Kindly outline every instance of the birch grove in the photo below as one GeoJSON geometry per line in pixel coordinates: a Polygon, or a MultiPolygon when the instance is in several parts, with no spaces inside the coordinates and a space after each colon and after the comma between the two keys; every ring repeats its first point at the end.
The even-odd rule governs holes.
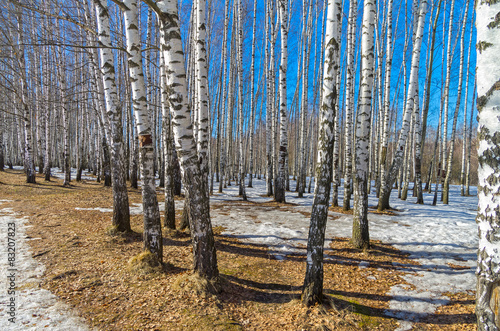
{"type": "Polygon", "coordinates": [[[222,195],[236,192],[243,207],[270,201],[277,208],[292,208],[291,199],[296,197],[311,207],[305,276],[301,302],[310,306],[322,301],[324,240],[327,216],[342,213],[353,219],[351,246],[360,251],[370,249],[369,209],[388,210],[398,198],[439,210],[446,204],[453,206],[458,184],[463,198],[470,196],[469,188],[479,183],[480,208],[478,218],[480,239],[477,314],[482,329],[492,329],[498,318],[491,303],[497,295],[496,257],[495,174],[495,121],[497,80],[496,71],[498,5],[491,1],[440,0],[387,1],[237,0],[214,1],[126,0],[6,0],[0,11],[0,172],[9,169],[22,172],[27,186],[44,185],[46,180],[70,190],[91,179],[106,187],[113,200],[113,216],[109,234],[124,236],[132,234],[129,198],[140,189],[142,201],[142,228],[143,250],[154,255],[157,263],[169,262],[170,256],[163,252],[166,238],[184,232],[191,237],[194,272],[206,280],[211,292],[220,290],[216,245],[210,214],[211,206],[222,195]],[[60,185],[53,176],[64,172],[60,185]],[[443,201],[437,199],[441,190],[443,201]]]}

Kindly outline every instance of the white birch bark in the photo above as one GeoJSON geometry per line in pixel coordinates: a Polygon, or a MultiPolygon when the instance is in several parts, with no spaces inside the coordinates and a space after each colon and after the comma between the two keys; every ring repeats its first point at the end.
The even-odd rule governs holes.
{"type": "MultiPolygon", "coordinates": [[[[50,181],[51,173],[51,147],[50,140],[51,142],[50,117],[50,91],[49,87],[50,83],[49,66],[49,49],[48,47],[43,50],[42,63],[43,71],[47,73],[43,76],[44,94],[44,99],[45,103],[44,107],[43,118],[45,128],[44,129],[45,136],[44,139],[44,163],[43,167],[44,177],[45,181],[50,181]]],[[[45,22],[44,27],[49,28],[50,24],[46,23],[45,22]]]]}
{"type": "Polygon", "coordinates": [[[476,221],[478,223],[479,235],[478,265],[477,270],[476,313],[478,330],[500,330],[500,188],[499,184],[500,172],[500,152],[499,148],[500,134],[500,29],[500,2],[480,0],[476,2],[477,54],[477,82],[478,136],[479,141],[478,154],[479,165],[478,172],[478,191],[479,203],[476,221]]]}

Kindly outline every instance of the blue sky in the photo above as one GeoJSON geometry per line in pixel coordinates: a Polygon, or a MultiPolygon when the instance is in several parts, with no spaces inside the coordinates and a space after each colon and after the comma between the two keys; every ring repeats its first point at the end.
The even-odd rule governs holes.
{"type": "MultiPolygon", "coordinates": [[[[393,15],[394,55],[392,70],[391,97],[392,105],[402,112],[403,105],[404,80],[402,67],[405,36],[405,29],[410,26],[413,19],[412,8],[413,1],[402,2],[394,1],[393,15]]],[[[435,45],[430,107],[428,121],[428,126],[436,126],[439,116],[441,89],[444,84],[441,78],[442,64],[442,51],[443,41],[446,45],[451,0],[443,0],[441,14],[439,18],[435,45]]],[[[302,0],[291,0],[290,11],[291,15],[288,45],[288,56],[287,89],[289,111],[295,113],[292,104],[298,77],[298,66],[302,28],[302,0]]],[[[459,45],[458,40],[466,3],[471,6],[465,36],[465,54],[471,44],[475,46],[475,30],[471,42],[469,38],[469,30],[474,29],[472,4],[466,0],[455,0],[452,41],[453,57],[451,71],[449,127],[451,126],[456,100],[459,71],[459,45]]],[[[224,19],[224,0],[207,1],[207,6],[211,5],[213,15],[209,29],[208,42],[211,49],[209,71],[212,103],[215,103],[216,85],[220,74],[220,59],[224,19]]],[[[309,73],[309,112],[318,111],[319,94],[315,97],[315,86],[318,81],[319,66],[321,61],[321,46],[324,12],[324,1],[313,1],[314,13],[314,29],[310,56],[309,73]]],[[[242,0],[244,13],[244,52],[243,56],[245,83],[245,111],[249,111],[249,90],[253,12],[253,1],[242,0]]],[[[256,64],[255,92],[259,89],[259,82],[266,67],[264,63],[264,26],[265,4],[264,0],[257,1],[256,64]]],[[[420,93],[420,102],[422,106],[429,46],[430,20],[435,11],[433,4],[436,0],[429,0],[419,73],[420,93]]],[[[475,48],[472,48],[470,66],[465,65],[465,69],[470,68],[467,77],[469,81],[469,91],[467,103],[462,100],[459,116],[459,128],[463,117],[463,108],[466,103],[469,113],[473,98],[472,91],[474,83],[475,57],[475,48]]],[[[186,42],[192,1],[181,1],[179,8],[183,37],[186,42]]],[[[344,0],[343,9],[342,48],[341,52],[342,74],[345,67],[345,46],[347,21],[349,2],[344,0]]],[[[406,53],[407,77],[409,76],[409,70],[412,47],[411,41],[406,53]]],[[[358,5],[358,39],[361,25],[363,0],[358,5]]],[[[234,0],[230,0],[231,11],[229,31],[229,39],[231,35],[234,0]]],[[[379,14],[386,16],[382,8],[384,2],[378,1],[379,14]]],[[[341,107],[343,102],[343,80],[340,91],[341,107]]],[[[276,51],[280,52],[280,41],[278,35],[276,51]]],[[[359,42],[355,52],[359,60],[359,42]]],[[[261,103],[259,98],[256,104],[259,108],[261,103]]],[[[357,82],[354,96],[357,97],[357,82]]],[[[359,81],[359,67],[356,80],[359,81]]],[[[377,30],[382,31],[380,23],[377,30]]],[[[265,108],[262,113],[265,117],[265,108]]],[[[279,62],[279,52],[277,58],[279,62]]]]}

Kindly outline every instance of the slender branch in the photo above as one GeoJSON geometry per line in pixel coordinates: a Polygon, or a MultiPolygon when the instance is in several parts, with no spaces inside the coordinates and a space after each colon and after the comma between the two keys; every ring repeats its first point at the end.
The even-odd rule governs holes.
{"type": "Polygon", "coordinates": [[[68,16],[62,16],[50,13],[40,9],[26,5],[23,4],[16,0],[7,0],[11,3],[16,6],[30,10],[39,13],[48,17],[50,17],[66,21],[72,23],[89,32],[97,36],[97,32],[86,25],[77,21],[73,19],[68,16]]]}

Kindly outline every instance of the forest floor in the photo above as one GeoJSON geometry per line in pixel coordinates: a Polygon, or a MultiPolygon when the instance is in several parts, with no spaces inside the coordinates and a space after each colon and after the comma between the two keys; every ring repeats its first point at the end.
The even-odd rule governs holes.
{"type": "MultiPolygon", "coordinates": [[[[285,330],[393,330],[401,326],[396,316],[387,313],[393,296],[389,294],[394,286],[413,287],[405,278],[405,267],[410,271],[422,267],[420,262],[383,241],[371,240],[372,246],[368,251],[352,250],[346,237],[336,237],[329,241],[329,249],[325,250],[324,291],[330,304],[311,308],[304,308],[299,301],[305,268],[304,243],[297,243],[294,250],[284,244],[271,250],[268,242],[250,241],[233,234],[228,234],[229,226],[219,225],[235,210],[257,215],[265,213],[273,217],[298,213],[307,218],[307,212],[295,208],[293,204],[279,204],[257,201],[247,203],[236,200],[213,201],[211,212],[215,227],[218,264],[221,275],[222,292],[215,296],[200,296],[186,285],[192,264],[192,254],[189,235],[178,231],[164,233],[164,266],[147,275],[131,271],[127,262],[142,251],[142,217],[140,213],[141,190],[129,189],[133,233],[125,236],[110,235],[111,210],[102,208],[112,206],[112,191],[89,179],[64,188],[59,178],[47,183],[37,176],[37,184],[27,184],[21,171],[7,170],[0,173],[0,199],[5,199],[0,208],[10,208],[17,214],[27,217],[29,226],[26,231],[33,256],[46,267],[40,287],[51,292],[83,318],[89,327],[104,330],[271,330],[279,328],[285,330]]],[[[448,292],[448,301],[429,314],[422,315],[411,327],[418,330],[475,330],[474,295],[473,291],[448,292]]],[[[251,221],[257,224],[267,221],[256,218],[251,221]]],[[[463,267],[457,264],[449,267],[459,270],[463,267]]],[[[160,206],[164,198],[159,191],[160,206]]]]}

